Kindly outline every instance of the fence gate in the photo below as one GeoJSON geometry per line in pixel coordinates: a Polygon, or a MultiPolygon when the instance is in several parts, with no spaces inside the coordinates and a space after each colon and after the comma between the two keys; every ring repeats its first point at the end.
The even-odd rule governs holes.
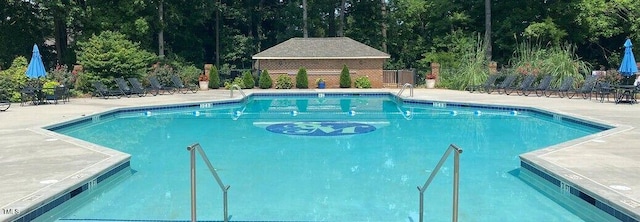
{"type": "Polygon", "coordinates": [[[386,87],[399,87],[405,84],[405,83],[409,83],[413,85],[415,85],[415,74],[414,70],[383,70],[383,86],[386,87]]]}

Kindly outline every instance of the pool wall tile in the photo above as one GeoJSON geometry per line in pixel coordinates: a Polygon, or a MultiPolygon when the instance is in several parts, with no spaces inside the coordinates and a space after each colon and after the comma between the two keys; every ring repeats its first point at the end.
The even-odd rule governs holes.
{"type": "Polygon", "coordinates": [[[131,162],[127,161],[114,168],[113,168],[97,177],[97,178],[79,186],[65,193],[51,201],[47,203],[42,205],[34,210],[19,218],[13,221],[26,221],[24,222],[31,221],[69,200],[87,190],[90,188],[90,183],[97,181],[96,184],[98,184],[113,175],[129,167],[131,162]],[[102,178],[100,181],[97,180],[102,178]]]}
{"type": "Polygon", "coordinates": [[[565,183],[551,175],[547,173],[528,163],[521,160],[521,167],[533,173],[543,179],[555,185],[560,189],[563,189],[563,187],[568,187],[569,193],[577,197],[601,210],[614,217],[624,222],[637,222],[639,221],[626,214],[620,211],[606,203],[591,196],[577,188],[565,183]]]}

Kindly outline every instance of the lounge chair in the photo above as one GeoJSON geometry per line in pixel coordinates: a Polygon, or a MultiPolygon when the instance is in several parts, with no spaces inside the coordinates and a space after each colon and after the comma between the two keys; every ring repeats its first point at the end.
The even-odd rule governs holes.
{"type": "Polygon", "coordinates": [[[95,90],[94,94],[105,99],[109,99],[107,98],[112,97],[120,98],[123,94],[119,89],[117,90],[113,90],[109,89],[106,85],[105,86],[102,82],[96,81],[91,84],[94,86],[95,90]]]}
{"type": "Polygon", "coordinates": [[[171,94],[173,94],[176,90],[176,89],[172,87],[164,86],[160,83],[156,76],[149,76],[149,80],[151,87],[150,87],[152,92],[151,93],[155,95],[160,94],[164,94],[165,92],[171,94]]]}
{"type": "Polygon", "coordinates": [[[583,99],[591,98],[592,97],[592,93],[594,93],[595,86],[597,82],[597,76],[593,75],[589,75],[586,79],[583,85],[575,90],[569,91],[567,93],[567,97],[570,98],[570,99],[579,94],[582,95],[583,99]]]}
{"type": "Polygon", "coordinates": [[[559,96],[557,97],[563,98],[573,87],[574,78],[570,76],[564,79],[561,84],[558,88],[550,88],[545,91],[545,95],[546,97],[550,97],[554,92],[559,96]]]}
{"type": "Polygon", "coordinates": [[[134,94],[139,95],[137,96],[142,97],[146,95],[146,92],[143,90],[136,90],[130,87],[125,79],[121,77],[113,79],[115,82],[122,94],[127,96],[128,97],[129,97],[134,94]]]}
{"type": "Polygon", "coordinates": [[[487,92],[491,89],[490,88],[494,86],[496,81],[500,75],[501,74],[491,74],[493,75],[489,75],[485,81],[485,82],[479,85],[468,86],[467,89],[470,93],[473,93],[474,91],[483,92],[487,92]]]}
{"type": "Polygon", "coordinates": [[[143,87],[142,83],[136,78],[129,78],[128,80],[132,87],[132,90],[138,93],[138,95],[146,96],[147,92],[150,91],[153,93],[151,94],[155,96],[157,95],[157,91],[155,91],[156,93],[154,94],[154,91],[143,87]]]}
{"type": "Polygon", "coordinates": [[[172,83],[173,83],[176,90],[181,93],[185,94],[189,91],[190,91],[194,93],[198,92],[199,86],[192,84],[185,85],[178,75],[173,75],[171,78],[172,83]]]}
{"type": "Polygon", "coordinates": [[[506,93],[508,88],[509,89],[512,86],[517,77],[516,75],[507,75],[505,78],[499,85],[492,87],[492,89],[487,92],[490,93],[494,90],[497,91],[498,91],[499,94],[506,93]]]}
{"type": "MultiPolygon", "coordinates": [[[[530,92],[535,90],[532,86],[536,78],[534,75],[530,74],[527,74],[523,79],[523,80],[515,89],[518,95],[522,95],[527,96],[531,93],[530,92]]],[[[508,96],[510,93],[508,89],[507,92],[506,90],[508,96]]]]}
{"type": "Polygon", "coordinates": [[[542,78],[540,82],[537,86],[535,90],[537,96],[539,97],[543,96],[548,89],[549,89],[553,77],[550,75],[546,75],[546,76],[542,78]]]}

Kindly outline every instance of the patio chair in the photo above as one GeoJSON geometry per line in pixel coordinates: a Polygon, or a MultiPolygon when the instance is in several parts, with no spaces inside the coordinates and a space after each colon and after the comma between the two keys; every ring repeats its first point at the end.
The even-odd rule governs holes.
{"type": "Polygon", "coordinates": [[[536,95],[539,97],[543,96],[545,93],[549,88],[551,84],[551,82],[553,78],[551,75],[546,75],[546,76],[542,78],[540,82],[537,86],[535,90],[536,95]]]}
{"type": "MultiPolygon", "coordinates": [[[[515,89],[518,95],[522,95],[527,96],[531,93],[530,92],[535,90],[532,86],[536,78],[536,76],[531,74],[527,74],[523,79],[523,80],[515,89]]],[[[510,93],[507,89],[507,95],[511,94],[510,93]]]]}
{"type": "Polygon", "coordinates": [[[499,94],[506,93],[507,93],[507,89],[508,89],[512,86],[518,76],[511,74],[511,75],[507,75],[503,81],[498,85],[493,87],[492,88],[488,93],[490,94],[492,90],[498,91],[499,94]]]}
{"type": "Polygon", "coordinates": [[[160,83],[156,76],[149,76],[148,78],[149,80],[151,93],[155,96],[155,95],[167,93],[172,94],[176,91],[176,89],[172,87],[164,86],[160,83]]]}
{"type": "Polygon", "coordinates": [[[597,82],[597,76],[593,75],[589,75],[586,79],[583,85],[575,90],[572,90],[567,92],[567,97],[570,99],[579,94],[582,95],[583,99],[591,98],[593,93],[594,93],[595,86],[597,82]]]}
{"type": "Polygon", "coordinates": [[[474,93],[472,92],[477,91],[481,93],[486,92],[488,92],[491,87],[494,86],[496,81],[500,75],[501,74],[493,74],[488,76],[484,83],[478,85],[468,86],[467,89],[470,93],[474,93]]]}
{"type": "Polygon", "coordinates": [[[115,97],[119,99],[123,94],[119,89],[117,90],[112,90],[107,87],[104,83],[97,81],[96,81],[91,84],[94,86],[95,89],[94,94],[105,99],[107,99],[110,97],[115,97]]]}
{"type": "Polygon", "coordinates": [[[37,100],[37,98],[36,89],[32,86],[27,85],[20,90],[21,98],[21,106],[23,106],[28,103],[31,102],[32,104],[36,104],[37,100]]]}
{"type": "Polygon", "coordinates": [[[545,95],[546,97],[550,97],[553,93],[556,93],[558,97],[563,98],[573,87],[574,78],[570,76],[564,79],[561,84],[558,88],[550,88],[545,91],[545,95]]]}
{"type": "Polygon", "coordinates": [[[67,102],[65,100],[65,95],[67,91],[64,86],[58,86],[54,88],[52,93],[46,93],[45,95],[45,99],[47,102],[51,102],[50,101],[54,104],[58,104],[58,101],[62,101],[63,103],[67,102]]]}
{"type": "MultiPolygon", "coordinates": [[[[136,78],[128,78],[128,80],[132,87],[132,90],[136,92],[139,96],[146,96],[148,89],[143,87],[142,83],[136,78]]],[[[152,90],[152,94],[156,97],[157,93],[154,94],[152,90]]]]}
{"type": "Polygon", "coordinates": [[[610,83],[604,82],[597,82],[595,88],[596,101],[600,96],[600,102],[604,102],[604,98],[606,97],[608,102],[609,100],[609,96],[615,92],[615,90],[610,83]]]}
{"type": "Polygon", "coordinates": [[[195,93],[198,91],[199,87],[198,85],[192,84],[185,85],[178,75],[173,75],[171,78],[172,83],[174,84],[174,88],[179,92],[185,94],[189,91],[193,92],[191,93],[195,93]]]}

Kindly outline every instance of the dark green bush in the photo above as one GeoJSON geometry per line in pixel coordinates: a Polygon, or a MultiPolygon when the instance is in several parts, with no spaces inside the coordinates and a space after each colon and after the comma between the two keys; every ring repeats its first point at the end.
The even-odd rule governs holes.
{"type": "Polygon", "coordinates": [[[305,67],[300,67],[300,68],[296,75],[296,88],[303,89],[307,89],[308,87],[308,81],[307,72],[305,67]]]}
{"type": "Polygon", "coordinates": [[[273,82],[267,70],[263,70],[260,76],[259,81],[259,88],[263,89],[267,89],[272,87],[273,82]]]}
{"type": "Polygon", "coordinates": [[[220,86],[220,76],[217,68],[214,64],[213,66],[211,66],[209,73],[209,83],[208,88],[213,89],[218,89],[220,86]]]}
{"type": "Polygon", "coordinates": [[[340,88],[350,88],[351,86],[351,79],[350,75],[349,70],[346,65],[343,65],[343,68],[340,75],[340,82],[339,84],[340,88]]]}
{"type": "Polygon", "coordinates": [[[150,66],[158,58],[154,54],[144,50],[139,43],[133,42],[127,39],[125,35],[118,32],[110,31],[103,31],[98,35],[94,35],[87,40],[78,42],[79,49],[77,52],[77,59],[79,64],[83,65],[84,71],[89,72],[96,76],[106,79],[111,79],[117,77],[132,77],[139,78],[146,74],[150,66]]]}
{"type": "Polygon", "coordinates": [[[277,77],[275,87],[277,89],[291,89],[293,85],[292,82],[291,78],[287,75],[285,74],[283,74],[277,77]]]}
{"type": "Polygon", "coordinates": [[[252,75],[250,70],[246,70],[248,71],[244,71],[243,74],[242,79],[243,77],[243,86],[240,86],[244,89],[251,89],[255,87],[255,81],[253,75],[252,75]]]}
{"type": "Polygon", "coordinates": [[[357,78],[356,79],[354,83],[354,84],[356,88],[371,88],[371,82],[367,76],[361,76],[357,78]]]}

